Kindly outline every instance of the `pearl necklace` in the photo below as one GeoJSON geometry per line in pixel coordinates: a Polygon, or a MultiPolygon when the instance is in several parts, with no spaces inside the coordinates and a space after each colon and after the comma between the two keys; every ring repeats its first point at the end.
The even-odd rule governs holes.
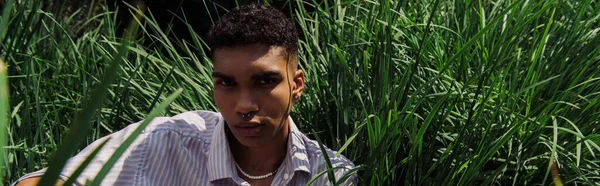
{"type": "Polygon", "coordinates": [[[237,169],[245,176],[250,179],[255,180],[263,179],[271,176],[277,172],[277,170],[276,170],[272,172],[270,172],[266,174],[258,176],[254,176],[250,175],[243,171],[239,165],[237,163],[236,165],[237,169]]]}

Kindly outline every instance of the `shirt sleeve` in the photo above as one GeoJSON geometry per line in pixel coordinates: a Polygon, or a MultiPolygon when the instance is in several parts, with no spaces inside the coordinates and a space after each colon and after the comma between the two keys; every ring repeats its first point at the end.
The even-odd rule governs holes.
{"type": "MultiPolygon", "coordinates": [[[[351,172],[354,167],[354,164],[353,164],[348,160],[344,158],[345,161],[343,161],[333,166],[339,168],[334,173],[337,181],[338,181],[345,176],[351,172]]],[[[340,185],[347,186],[354,186],[358,184],[358,178],[356,174],[356,172],[353,172],[351,176],[347,179],[340,185]]]]}
{"type": "MultiPolygon", "coordinates": [[[[76,185],[82,185],[89,180],[93,180],[106,162],[127,137],[139,126],[139,123],[135,123],[130,125],[122,130],[101,138],[93,142],[76,155],[68,160],[65,165],[59,176],[61,180],[66,181],[85,159],[104,141],[108,139],[109,140],[93,159],[79,176],[76,181],[76,185]]],[[[143,151],[139,148],[134,148],[142,143],[140,143],[146,134],[142,132],[114,165],[102,183],[107,184],[114,183],[119,176],[118,173],[125,171],[133,171],[134,173],[137,166],[124,163],[127,162],[136,162],[135,157],[139,158],[141,156],[133,156],[132,153],[136,153],[134,149],[139,149],[136,151],[143,151]]],[[[45,173],[46,169],[46,168],[27,174],[17,180],[13,185],[27,178],[40,177],[45,173]]]]}
{"type": "MultiPolygon", "coordinates": [[[[358,178],[356,174],[357,173],[353,173],[348,179],[344,181],[341,185],[346,186],[354,186],[358,185],[358,178]]],[[[336,174],[336,178],[341,178],[347,174],[351,170],[349,169],[345,169],[347,170],[337,171],[336,174]]]]}
{"type": "MultiPolygon", "coordinates": [[[[353,168],[356,166],[349,160],[342,155],[335,156],[335,151],[330,151],[332,150],[327,149],[330,159],[331,164],[333,169],[333,175],[335,178],[335,182],[338,183],[348,174],[352,174],[347,179],[343,181],[341,185],[347,186],[352,185],[358,185],[358,178],[356,172],[352,172],[353,168]]],[[[318,174],[328,169],[323,156],[319,156],[319,161],[314,161],[317,163],[316,170],[313,170],[314,174],[318,174]]],[[[329,181],[328,174],[324,174],[319,176],[319,178],[314,182],[310,185],[331,185],[333,184],[329,181]]]]}

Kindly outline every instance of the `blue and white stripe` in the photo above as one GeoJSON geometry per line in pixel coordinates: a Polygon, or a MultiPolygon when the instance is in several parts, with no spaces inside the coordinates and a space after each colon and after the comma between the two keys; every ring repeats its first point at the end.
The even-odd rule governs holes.
{"type": "MultiPolygon", "coordinates": [[[[250,185],[238,176],[224,131],[224,121],[220,113],[204,111],[193,111],[184,113],[171,117],[163,117],[155,118],[151,123],[126,151],[113,167],[101,184],[106,185],[206,185],[250,185]]],[[[326,169],[325,161],[318,144],[300,132],[290,117],[290,134],[288,142],[288,152],[277,172],[271,185],[305,185],[312,177],[326,169]]],[[[69,160],[61,173],[61,178],[66,179],[99,144],[110,136],[111,139],[77,179],[78,185],[94,178],[100,169],[117,148],[133,131],[141,123],[135,123],[122,130],[97,140],[69,160]]],[[[343,167],[335,171],[336,179],[341,177],[354,167],[353,163],[341,155],[334,158],[335,151],[326,150],[334,167],[343,167]]],[[[312,185],[329,185],[327,175],[323,175],[312,185]]],[[[28,174],[19,179],[41,176],[44,172],[43,168],[42,170],[28,174]]],[[[355,174],[345,185],[356,185],[357,178],[355,174]]]]}

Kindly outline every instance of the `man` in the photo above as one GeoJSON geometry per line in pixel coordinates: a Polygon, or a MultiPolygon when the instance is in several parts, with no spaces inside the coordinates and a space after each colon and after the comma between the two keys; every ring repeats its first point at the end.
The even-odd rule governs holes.
{"type": "MultiPolygon", "coordinates": [[[[214,90],[214,98],[220,113],[204,111],[186,112],[170,118],[163,117],[154,119],[112,168],[109,174],[103,181],[102,185],[304,185],[311,179],[326,169],[325,159],[316,142],[307,138],[296,126],[289,115],[292,104],[300,99],[303,92],[305,79],[303,71],[298,69],[298,36],[291,22],[281,12],[263,5],[253,4],[234,9],[224,16],[210,31],[208,37],[212,51],[214,90]]],[[[111,139],[76,181],[80,184],[84,184],[86,180],[93,179],[104,163],[121,143],[140,123],[136,123],[110,135],[111,139]]],[[[103,139],[99,139],[70,160],[61,174],[61,179],[66,179],[103,139]]],[[[351,161],[342,156],[334,156],[335,152],[327,150],[330,160],[334,167],[338,167],[334,172],[337,181],[354,167],[351,161]]],[[[20,179],[19,185],[35,184],[43,173],[42,170],[27,175],[20,179]]],[[[323,174],[312,185],[323,185],[328,184],[327,174],[323,174]]],[[[356,176],[354,175],[345,182],[345,185],[356,184],[356,176]]]]}

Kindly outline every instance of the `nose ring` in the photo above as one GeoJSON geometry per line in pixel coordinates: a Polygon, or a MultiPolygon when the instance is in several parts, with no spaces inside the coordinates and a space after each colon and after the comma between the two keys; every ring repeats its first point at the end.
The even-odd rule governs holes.
{"type": "Polygon", "coordinates": [[[246,119],[248,119],[251,115],[251,113],[247,113],[245,114],[241,114],[242,117],[246,119]]]}

